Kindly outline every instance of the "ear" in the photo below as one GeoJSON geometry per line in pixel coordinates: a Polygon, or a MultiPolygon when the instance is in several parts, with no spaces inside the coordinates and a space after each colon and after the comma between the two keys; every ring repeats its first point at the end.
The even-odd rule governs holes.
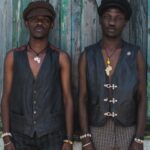
{"type": "Polygon", "coordinates": [[[54,22],[55,21],[51,22],[50,29],[53,29],[54,25],[54,22]]]}

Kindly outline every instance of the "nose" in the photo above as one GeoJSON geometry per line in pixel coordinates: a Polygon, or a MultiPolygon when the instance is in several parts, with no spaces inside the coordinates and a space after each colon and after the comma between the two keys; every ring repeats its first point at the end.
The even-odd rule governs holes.
{"type": "Polygon", "coordinates": [[[109,21],[110,26],[111,25],[115,25],[116,21],[114,18],[111,18],[109,21]]]}
{"type": "Polygon", "coordinates": [[[43,23],[42,19],[37,19],[37,24],[41,25],[43,23]]]}

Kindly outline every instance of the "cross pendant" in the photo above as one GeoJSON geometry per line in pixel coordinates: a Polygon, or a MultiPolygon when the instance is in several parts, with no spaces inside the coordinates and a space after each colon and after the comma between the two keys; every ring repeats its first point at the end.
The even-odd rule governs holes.
{"type": "Polygon", "coordinates": [[[41,61],[41,58],[37,56],[35,58],[34,56],[34,61],[38,63],[39,65],[41,61]]]}
{"type": "Polygon", "coordinates": [[[106,69],[105,70],[107,76],[110,76],[110,72],[112,71],[112,66],[111,65],[107,65],[106,69]]]}

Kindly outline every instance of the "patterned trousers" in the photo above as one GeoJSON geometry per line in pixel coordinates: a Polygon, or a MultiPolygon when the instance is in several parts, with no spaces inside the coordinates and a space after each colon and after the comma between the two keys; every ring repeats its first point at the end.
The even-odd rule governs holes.
{"type": "Polygon", "coordinates": [[[128,150],[135,134],[135,126],[127,127],[123,127],[115,124],[113,120],[109,119],[106,124],[102,127],[91,127],[91,129],[92,139],[96,150],[128,150]]]}
{"type": "Polygon", "coordinates": [[[34,137],[29,137],[29,136],[18,133],[13,133],[13,142],[15,146],[16,149],[14,150],[61,150],[63,142],[64,136],[64,132],[62,131],[58,131],[60,132],[56,132],[45,135],[41,137],[37,137],[35,133],[34,137]]]}

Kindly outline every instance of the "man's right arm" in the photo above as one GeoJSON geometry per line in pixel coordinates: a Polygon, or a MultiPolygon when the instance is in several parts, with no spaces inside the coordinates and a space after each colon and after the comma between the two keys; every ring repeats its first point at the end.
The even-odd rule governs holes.
{"type": "MultiPolygon", "coordinates": [[[[80,124],[82,135],[84,135],[88,133],[90,134],[89,132],[88,121],[87,104],[88,99],[87,92],[87,86],[86,69],[86,61],[85,52],[81,54],[79,61],[79,67],[78,65],[79,71],[79,112],[80,124]]],[[[84,147],[83,148],[83,149],[88,150],[94,150],[93,143],[92,145],[91,137],[88,136],[88,137],[82,139],[82,143],[84,147]]]]}
{"type": "MultiPolygon", "coordinates": [[[[10,132],[10,115],[9,117],[10,111],[9,113],[10,109],[9,110],[10,106],[10,96],[12,84],[13,72],[13,51],[9,51],[11,52],[8,52],[5,58],[4,65],[4,69],[3,90],[1,105],[2,120],[3,128],[3,133],[10,132]]],[[[10,136],[6,136],[2,139],[4,139],[4,144],[9,143],[11,139],[10,140],[10,136]]]]}

